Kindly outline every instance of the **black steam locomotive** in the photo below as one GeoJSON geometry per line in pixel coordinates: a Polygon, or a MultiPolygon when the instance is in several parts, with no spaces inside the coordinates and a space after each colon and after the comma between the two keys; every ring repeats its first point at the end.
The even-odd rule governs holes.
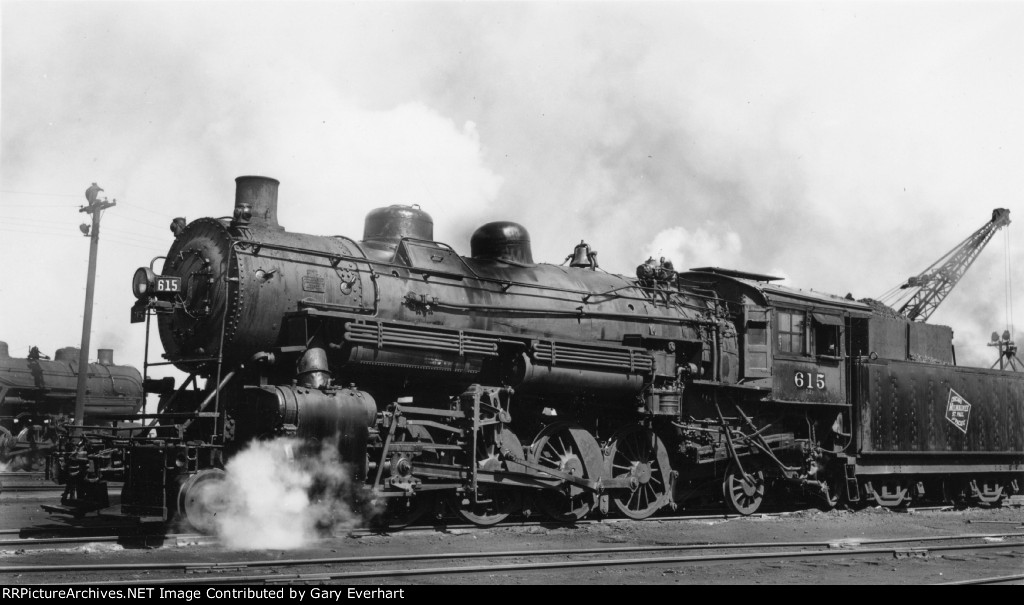
{"type": "MultiPolygon", "coordinates": [[[[46,454],[57,436],[58,427],[73,418],[77,393],[79,349],[72,347],[58,348],[52,360],[33,346],[26,358],[11,358],[6,342],[0,342],[0,464],[10,470],[29,470],[43,465],[46,454]]],[[[143,403],[142,375],[132,366],[114,365],[112,349],[99,349],[97,362],[88,366],[87,397],[85,404],[86,421],[92,423],[108,423],[117,418],[127,418],[139,412],[143,403]]]]}
{"type": "Polygon", "coordinates": [[[950,328],[917,323],[866,303],[777,285],[774,277],[708,267],[677,273],[668,261],[642,264],[635,279],[602,272],[590,247],[582,241],[561,266],[534,262],[526,229],[510,221],[485,224],[473,234],[468,257],[433,239],[431,218],[417,207],[393,206],[369,213],[362,240],[291,233],[277,223],[277,181],[260,177],[239,177],[233,218],[172,223],[175,238],[158,275],[151,266],[135,273],[132,321],[157,323],[167,362],[190,375],[178,390],[164,395],[152,430],[129,438],[73,436],[53,462],[58,480],[67,482],[63,504],[80,513],[106,503],[106,479],[123,479],[122,511],[126,514],[167,519],[179,513],[199,528],[207,524],[204,500],[195,495],[222,480],[224,462],[248,442],[282,435],[335,443],[341,458],[398,524],[445,504],[464,519],[486,526],[528,508],[565,522],[615,511],[637,519],[713,494],[738,513],[753,514],[769,494],[803,494],[829,507],[840,501],[896,506],[927,497],[994,503],[1019,490],[1024,468],[1024,374],[955,366],[950,328]]]}

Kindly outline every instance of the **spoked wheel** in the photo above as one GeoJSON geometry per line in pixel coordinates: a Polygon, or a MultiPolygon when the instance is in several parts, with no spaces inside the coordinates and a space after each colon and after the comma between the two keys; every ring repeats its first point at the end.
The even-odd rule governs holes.
{"type": "Polygon", "coordinates": [[[178,509],[181,516],[187,523],[200,532],[210,534],[216,531],[218,524],[218,516],[226,513],[229,506],[229,495],[227,491],[226,475],[223,470],[215,468],[203,470],[187,478],[181,485],[178,492],[178,509]]]}
{"type": "Polygon", "coordinates": [[[511,514],[521,511],[523,500],[521,491],[513,488],[493,489],[486,489],[480,488],[478,492],[478,501],[474,502],[471,494],[467,495],[455,494],[449,498],[449,503],[459,517],[468,522],[476,525],[485,527],[494,525],[506,519],[511,514]]]}
{"type": "Polygon", "coordinates": [[[654,432],[639,425],[633,425],[617,433],[612,439],[606,462],[606,476],[615,479],[628,479],[630,484],[628,490],[618,490],[612,493],[612,501],[623,514],[634,519],[645,519],[667,504],[669,497],[669,475],[671,471],[667,449],[654,432]]]}
{"type": "MultiPolygon", "coordinates": [[[[435,510],[438,500],[436,493],[428,490],[401,496],[382,498],[387,502],[382,513],[372,521],[372,525],[384,529],[401,529],[417,521],[424,515],[435,510]]],[[[412,480],[416,463],[420,461],[435,462],[437,458],[431,450],[418,453],[397,452],[389,457],[391,480],[395,482],[408,482],[412,480]]],[[[433,439],[426,427],[419,425],[407,425],[395,436],[394,443],[433,443],[433,439]]]]}
{"type": "MultiPolygon", "coordinates": [[[[604,464],[599,445],[590,433],[578,426],[563,421],[547,426],[535,439],[530,456],[531,462],[574,476],[592,480],[600,479],[604,464]]],[[[539,494],[537,501],[538,507],[551,518],[563,522],[571,522],[584,518],[595,506],[597,499],[595,491],[567,482],[559,491],[545,490],[539,494]]]]}
{"type": "Polygon", "coordinates": [[[763,502],[765,491],[765,479],[763,471],[756,462],[749,458],[744,461],[745,474],[741,472],[734,462],[730,463],[726,471],[722,486],[723,495],[728,508],[739,515],[750,515],[756,512],[763,502]]]}
{"type": "Polygon", "coordinates": [[[14,443],[14,437],[8,429],[0,425],[0,464],[6,464],[8,461],[10,451],[14,443]]]}
{"type": "Polygon", "coordinates": [[[375,521],[376,526],[385,530],[395,530],[404,528],[414,523],[434,509],[437,501],[436,495],[428,492],[405,497],[389,498],[382,517],[375,521]]]}
{"type": "MultiPolygon", "coordinates": [[[[521,511],[523,502],[522,489],[514,487],[501,487],[491,483],[479,483],[476,494],[454,494],[449,499],[449,503],[459,517],[468,522],[481,526],[490,526],[505,520],[509,515],[521,511]]],[[[514,433],[507,429],[495,427],[481,430],[477,446],[476,464],[479,471],[494,471],[509,470],[509,464],[514,464],[514,460],[523,458],[523,449],[521,443],[514,433]]]]}

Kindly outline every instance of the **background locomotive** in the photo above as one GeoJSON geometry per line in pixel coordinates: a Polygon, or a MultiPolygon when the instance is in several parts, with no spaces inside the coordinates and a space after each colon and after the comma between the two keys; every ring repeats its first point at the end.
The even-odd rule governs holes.
{"type": "Polygon", "coordinates": [[[770,492],[811,494],[827,507],[842,499],[896,507],[926,495],[994,503],[1019,490],[1024,462],[1024,374],[955,367],[950,328],[916,322],[868,303],[775,285],[773,277],[708,267],[676,274],[669,262],[643,264],[636,279],[601,272],[589,246],[581,242],[562,266],[534,263],[526,230],[513,222],[488,223],[473,233],[468,257],[433,239],[431,218],[416,207],[392,206],[368,214],[362,240],[290,233],[277,223],[277,180],[260,177],[239,177],[233,218],[174,222],[175,237],[159,275],[150,266],[135,273],[133,322],[156,320],[167,361],[190,375],[176,392],[163,396],[154,426],[146,436],[71,438],[53,459],[57,480],[67,482],[63,503],[78,513],[106,504],[106,479],[123,478],[122,512],[165,519],[179,513],[199,528],[209,525],[204,492],[222,481],[224,460],[252,440],[287,435],[335,443],[357,480],[389,503],[388,512],[400,524],[444,502],[463,518],[485,526],[534,506],[557,520],[577,520],[597,509],[642,518],[701,494],[716,493],[736,512],[752,514],[770,492]]]}
{"type": "MultiPolygon", "coordinates": [[[[72,347],[58,348],[52,360],[33,347],[26,358],[11,358],[7,343],[0,341],[0,463],[10,470],[25,470],[41,464],[56,435],[57,426],[73,418],[77,393],[79,349],[72,347]]],[[[139,412],[143,403],[142,375],[132,366],[114,365],[112,349],[99,349],[97,362],[88,366],[87,399],[85,407],[87,421],[99,423],[130,416],[139,412]]]]}

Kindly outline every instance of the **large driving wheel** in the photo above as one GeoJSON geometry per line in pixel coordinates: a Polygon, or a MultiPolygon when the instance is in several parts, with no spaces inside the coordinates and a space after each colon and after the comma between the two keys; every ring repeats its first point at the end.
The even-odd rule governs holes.
{"type": "Polygon", "coordinates": [[[639,425],[634,425],[624,429],[613,436],[606,461],[606,476],[615,479],[629,479],[629,489],[618,489],[612,493],[611,498],[616,507],[625,515],[634,519],[646,519],[669,502],[669,479],[671,470],[667,449],[654,432],[639,425]]]}
{"type": "MultiPolygon", "coordinates": [[[[531,449],[530,461],[553,470],[595,481],[600,478],[604,466],[600,446],[591,434],[579,426],[564,421],[547,426],[537,437],[531,449]]],[[[558,490],[544,490],[538,497],[538,507],[552,519],[563,522],[571,522],[584,518],[596,505],[596,492],[587,488],[567,482],[558,490]]]]}
{"type": "Polygon", "coordinates": [[[756,512],[763,502],[765,491],[765,480],[764,473],[752,459],[748,458],[743,461],[745,473],[740,471],[735,462],[730,463],[726,471],[722,486],[725,502],[729,509],[740,515],[750,515],[756,512]]]}

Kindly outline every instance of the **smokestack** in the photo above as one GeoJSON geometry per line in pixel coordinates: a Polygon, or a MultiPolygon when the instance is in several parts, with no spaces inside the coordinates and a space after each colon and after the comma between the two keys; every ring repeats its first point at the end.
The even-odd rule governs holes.
{"type": "Polygon", "coordinates": [[[9,359],[9,352],[8,343],[0,341],[0,359],[9,359]]]}
{"type": "Polygon", "coordinates": [[[113,356],[113,349],[98,349],[98,364],[106,366],[110,366],[114,365],[113,356]]]}
{"type": "Polygon", "coordinates": [[[278,224],[277,213],[277,202],[279,181],[271,178],[258,176],[241,176],[236,179],[236,190],[233,226],[250,225],[261,226],[280,230],[284,229],[278,224]]]}

